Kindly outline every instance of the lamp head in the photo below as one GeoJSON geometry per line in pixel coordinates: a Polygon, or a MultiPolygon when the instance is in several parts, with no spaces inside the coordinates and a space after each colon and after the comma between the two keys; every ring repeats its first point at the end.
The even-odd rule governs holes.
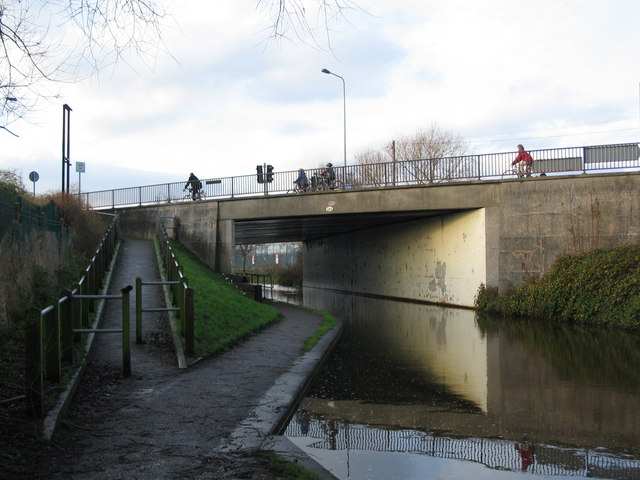
{"type": "Polygon", "coordinates": [[[324,68],[320,71],[323,73],[327,74],[331,74],[331,73],[328,69],[324,68]]]}

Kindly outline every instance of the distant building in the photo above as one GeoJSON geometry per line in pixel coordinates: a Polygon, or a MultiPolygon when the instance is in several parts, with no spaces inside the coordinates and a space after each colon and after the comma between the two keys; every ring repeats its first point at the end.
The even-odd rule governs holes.
{"type": "Polygon", "coordinates": [[[236,270],[242,270],[245,262],[243,253],[246,252],[246,269],[249,270],[275,265],[288,266],[295,264],[298,260],[301,253],[302,244],[297,242],[295,243],[283,243],[259,244],[248,246],[236,246],[234,250],[234,266],[236,270]]]}

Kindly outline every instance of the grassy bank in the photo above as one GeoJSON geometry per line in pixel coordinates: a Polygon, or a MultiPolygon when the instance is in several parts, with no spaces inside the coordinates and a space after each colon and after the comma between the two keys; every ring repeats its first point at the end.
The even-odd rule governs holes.
{"type": "Polygon", "coordinates": [[[482,311],[499,313],[511,316],[523,316],[565,322],[616,327],[636,330],[640,330],[640,245],[627,245],[604,249],[600,249],[584,254],[568,254],[560,257],[543,277],[527,281],[512,294],[498,298],[495,291],[481,286],[476,299],[476,306],[482,311]]]}
{"type": "Polygon", "coordinates": [[[189,280],[189,286],[195,290],[194,302],[195,316],[194,323],[196,344],[195,349],[198,356],[212,355],[229,349],[245,337],[279,320],[279,312],[271,306],[254,301],[246,297],[220,274],[215,273],[197,259],[180,245],[175,242],[172,247],[180,263],[183,267],[185,275],[189,280]]]}

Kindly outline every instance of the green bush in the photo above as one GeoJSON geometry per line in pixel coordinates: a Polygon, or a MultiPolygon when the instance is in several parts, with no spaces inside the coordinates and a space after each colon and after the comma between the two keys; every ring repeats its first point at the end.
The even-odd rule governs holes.
{"type": "Polygon", "coordinates": [[[476,297],[476,305],[480,311],[497,312],[512,316],[525,316],[567,322],[640,329],[640,245],[635,244],[595,250],[585,254],[568,254],[560,257],[543,277],[527,281],[512,294],[500,297],[490,292],[482,284],[476,297]]]}

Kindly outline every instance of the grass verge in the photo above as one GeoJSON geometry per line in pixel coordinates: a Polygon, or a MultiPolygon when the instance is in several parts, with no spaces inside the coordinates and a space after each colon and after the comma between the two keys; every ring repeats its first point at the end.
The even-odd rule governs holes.
{"type": "Polygon", "coordinates": [[[262,454],[268,461],[268,469],[277,475],[277,479],[288,480],[319,480],[318,475],[305,469],[299,465],[285,460],[273,453],[269,452],[263,452],[262,454]]]}
{"type": "Polygon", "coordinates": [[[223,275],[215,273],[178,243],[172,243],[172,248],[189,281],[189,286],[194,289],[194,305],[195,315],[194,322],[195,348],[197,356],[204,356],[213,355],[227,350],[249,335],[279,320],[280,316],[279,311],[271,306],[257,302],[244,296],[236,287],[227,281],[223,275]]]}
{"type": "Polygon", "coordinates": [[[310,351],[327,332],[336,326],[336,320],[330,313],[314,309],[307,309],[319,315],[323,318],[323,322],[315,333],[310,337],[306,341],[301,350],[304,352],[310,351]]]}

